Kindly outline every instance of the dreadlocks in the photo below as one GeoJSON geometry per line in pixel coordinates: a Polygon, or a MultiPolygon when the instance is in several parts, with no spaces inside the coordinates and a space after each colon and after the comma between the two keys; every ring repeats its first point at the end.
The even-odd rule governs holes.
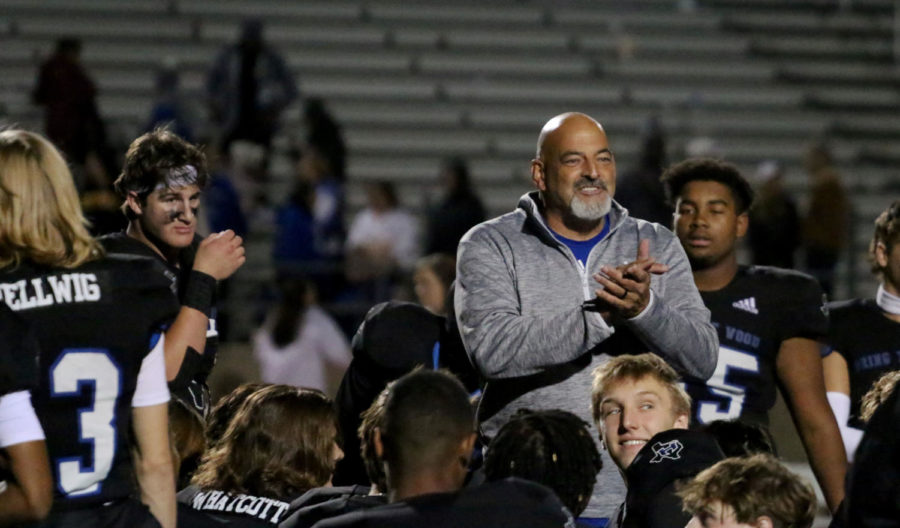
{"type": "Polygon", "coordinates": [[[586,507],[591,497],[597,474],[602,466],[600,455],[588,429],[588,424],[570,412],[559,410],[533,411],[522,408],[500,430],[489,446],[485,461],[485,472],[488,482],[508,477],[518,477],[540,483],[552,489],[576,518],[586,507]]]}

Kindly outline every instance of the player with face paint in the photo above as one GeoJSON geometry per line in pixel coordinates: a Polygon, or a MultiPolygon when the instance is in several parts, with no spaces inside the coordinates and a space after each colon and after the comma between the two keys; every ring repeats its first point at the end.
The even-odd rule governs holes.
{"type": "Polygon", "coordinates": [[[182,308],[166,334],[166,372],[172,393],[181,404],[203,416],[208,410],[209,400],[205,380],[214,363],[217,344],[215,297],[216,283],[232,275],[245,261],[241,237],[228,230],[202,238],[196,233],[200,195],[208,180],[205,156],[200,150],[169,131],[157,130],[137,138],[128,149],[122,172],[115,183],[116,190],[124,199],[122,209],[129,221],[126,231],[101,238],[108,252],[133,254],[159,259],[165,264],[169,278],[173,281],[182,308]]]}

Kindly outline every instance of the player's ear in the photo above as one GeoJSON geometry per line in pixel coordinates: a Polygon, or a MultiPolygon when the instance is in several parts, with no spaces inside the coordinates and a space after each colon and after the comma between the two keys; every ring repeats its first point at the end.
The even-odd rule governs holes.
{"type": "Polygon", "coordinates": [[[737,216],[736,227],[737,237],[740,238],[745,236],[749,225],[749,215],[746,211],[737,216]]]}
{"type": "Polygon", "coordinates": [[[879,268],[886,268],[888,265],[888,254],[886,246],[883,242],[877,242],[874,249],[875,249],[874,257],[876,263],[879,268]]]}
{"type": "Polygon", "coordinates": [[[373,435],[373,443],[375,454],[378,459],[382,459],[384,455],[384,448],[381,435],[380,428],[375,428],[373,435]]]}
{"type": "Polygon", "coordinates": [[[126,195],[126,203],[133,212],[138,215],[142,214],[142,208],[141,201],[138,196],[136,192],[130,190],[126,195]]]}
{"type": "Polygon", "coordinates": [[[539,191],[546,191],[545,169],[544,164],[540,159],[536,158],[531,161],[531,173],[533,182],[539,191]]]}
{"type": "Polygon", "coordinates": [[[679,414],[676,419],[673,425],[672,429],[688,429],[689,425],[689,416],[686,414],[679,414]]]}

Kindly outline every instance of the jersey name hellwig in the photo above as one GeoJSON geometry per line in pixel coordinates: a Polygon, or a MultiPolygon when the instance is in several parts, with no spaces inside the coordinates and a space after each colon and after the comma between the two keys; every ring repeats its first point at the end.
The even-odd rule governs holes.
{"type": "Polygon", "coordinates": [[[10,283],[0,283],[0,301],[4,301],[13,311],[19,311],[59,304],[94,302],[101,300],[101,290],[97,277],[94,273],[78,273],[74,272],[64,274],[25,279],[10,283]]]}

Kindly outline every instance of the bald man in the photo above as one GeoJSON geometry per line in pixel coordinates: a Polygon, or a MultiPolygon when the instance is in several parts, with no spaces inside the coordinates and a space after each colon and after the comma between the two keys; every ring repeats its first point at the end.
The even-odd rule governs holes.
{"type": "MultiPolygon", "coordinates": [[[[616,181],[615,160],[602,126],[585,114],[569,113],[553,117],[543,128],[538,139],[536,158],[531,162],[532,178],[537,190],[521,197],[517,210],[478,225],[466,234],[459,245],[455,308],[465,348],[487,383],[479,409],[482,431],[490,438],[517,408],[558,408],[569,410],[590,424],[591,371],[613,355],[653,351],[683,374],[706,379],[715,371],[719,340],[693,281],[690,266],[677,238],[666,227],[633,218],[613,199],[616,181]]],[[[608,518],[625,497],[625,487],[606,451],[602,451],[604,463],[591,501],[583,515],[591,519],[608,518]]],[[[629,441],[647,441],[638,433],[622,436],[629,441]]]]}

